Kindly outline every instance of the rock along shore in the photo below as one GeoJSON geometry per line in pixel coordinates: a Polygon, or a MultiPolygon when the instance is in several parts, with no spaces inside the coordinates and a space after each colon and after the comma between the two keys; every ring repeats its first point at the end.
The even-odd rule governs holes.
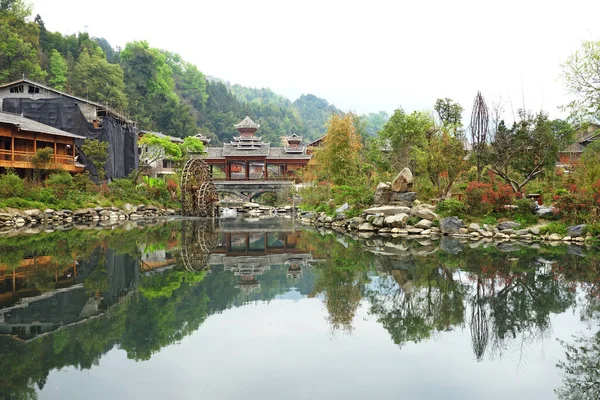
{"type": "Polygon", "coordinates": [[[339,213],[334,217],[321,213],[304,212],[300,214],[301,224],[327,228],[340,232],[352,233],[368,239],[376,235],[397,237],[438,239],[442,236],[449,236],[467,239],[475,241],[484,239],[498,241],[520,241],[531,242],[540,241],[578,243],[582,244],[591,239],[592,235],[588,233],[585,225],[568,226],[567,235],[549,234],[541,234],[542,227],[538,226],[522,228],[518,222],[506,221],[493,225],[472,223],[467,226],[462,220],[457,217],[440,218],[434,211],[436,207],[426,204],[416,204],[411,207],[399,205],[386,205],[374,207],[364,210],[361,216],[348,218],[343,213],[339,213]]]}
{"type": "Polygon", "coordinates": [[[177,214],[176,210],[149,205],[140,205],[136,206],[129,204],[125,204],[122,208],[112,207],[103,207],[89,208],[74,210],[59,210],[47,209],[42,211],[38,209],[18,210],[9,208],[5,209],[0,209],[0,231],[8,231],[17,229],[37,227],[48,227],[49,230],[74,224],[89,225],[93,223],[100,225],[114,225],[121,221],[152,220],[161,217],[173,216],[177,214]]]}

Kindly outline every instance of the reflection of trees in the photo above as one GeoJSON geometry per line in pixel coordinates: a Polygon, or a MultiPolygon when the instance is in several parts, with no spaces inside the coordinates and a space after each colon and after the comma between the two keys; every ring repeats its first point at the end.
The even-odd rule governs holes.
{"type": "Polygon", "coordinates": [[[463,323],[464,315],[464,289],[459,281],[455,280],[450,270],[437,266],[434,259],[418,259],[414,272],[414,278],[412,287],[407,285],[402,286],[390,279],[384,280],[378,289],[369,293],[369,297],[371,304],[371,313],[377,316],[378,320],[390,332],[393,342],[400,346],[407,342],[417,342],[429,338],[434,331],[448,330],[463,323]]]}
{"type": "Polygon", "coordinates": [[[472,345],[473,351],[478,361],[482,360],[488,346],[490,335],[489,306],[486,301],[486,288],[481,279],[479,277],[476,282],[476,287],[475,292],[471,298],[471,314],[469,323],[472,341],[472,345]]]}
{"type": "Polygon", "coordinates": [[[558,363],[558,367],[563,370],[564,374],[563,385],[555,391],[560,400],[595,400],[600,398],[600,331],[596,335],[587,338],[583,336],[576,337],[572,344],[560,341],[565,348],[565,360],[558,363]]]}
{"type": "Polygon", "coordinates": [[[359,244],[353,243],[347,248],[327,236],[323,237],[314,233],[303,232],[302,240],[310,240],[313,245],[325,253],[327,262],[320,268],[314,290],[312,295],[323,294],[324,302],[329,314],[328,320],[333,330],[342,330],[352,332],[352,323],[358,307],[362,298],[367,277],[366,273],[372,264],[372,256],[368,253],[363,251],[359,244]]]}

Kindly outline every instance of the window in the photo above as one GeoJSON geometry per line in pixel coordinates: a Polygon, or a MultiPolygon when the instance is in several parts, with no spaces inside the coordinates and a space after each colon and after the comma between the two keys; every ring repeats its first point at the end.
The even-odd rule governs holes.
{"type": "Polygon", "coordinates": [[[22,85],[18,85],[10,88],[10,93],[24,93],[24,86],[22,85]]]}
{"type": "Polygon", "coordinates": [[[28,87],[28,93],[31,94],[36,94],[40,92],[38,87],[30,85],[28,87]]]}

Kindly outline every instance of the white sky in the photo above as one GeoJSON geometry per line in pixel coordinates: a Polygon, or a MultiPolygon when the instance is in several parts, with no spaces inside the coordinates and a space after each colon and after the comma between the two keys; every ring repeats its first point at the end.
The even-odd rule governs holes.
{"type": "Polygon", "coordinates": [[[489,103],[503,98],[508,120],[511,113],[511,102],[514,109],[521,107],[524,99],[526,108],[536,111],[542,108],[555,117],[561,116],[556,107],[567,102],[562,84],[559,79],[560,65],[568,55],[578,48],[582,40],[600,40],[600,0],[547,1],[507,0],[501,2],[456,0],[369,1],[307,0],[302,1],[232,0],[169,1],[107,0],[96,2],[77,0],[33,0],[33,15],[40,14],[49,30],[71,33],[87,30],[93,36],[104,37],[114,46],[124,46],[128,41],[146,40],[153,46],[177,52],[206,74],[251,87],[267,87],[294,100],[303,93],[311,93],[324,98],[341,109],[363,113],[384,110],[390,113],[400,105],[407,111],[430,108],[438,97],[450,97],[460,102],[469,114],[476,90],[481,90],[489,103]]]}

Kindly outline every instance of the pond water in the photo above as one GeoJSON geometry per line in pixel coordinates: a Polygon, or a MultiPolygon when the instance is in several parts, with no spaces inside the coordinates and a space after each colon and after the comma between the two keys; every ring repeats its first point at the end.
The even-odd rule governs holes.
{"type": "Polygon", "coordinates": [[[72,230],[0,239],[0,397],[19,399],[197,399],[539,399],[570,398],[596,398],[599,374],[600,266],[595,250],[572,246],[553,247],[465,242],[446,238],[440,242],[379,238],[357,241],[342,236],[303,229],[289,219],[247,221],[174,221],[145,226],[124,226],[111,229],[72,230]],[[590,352],[568,352],[569,346],[585,346],[590,352]]]}

